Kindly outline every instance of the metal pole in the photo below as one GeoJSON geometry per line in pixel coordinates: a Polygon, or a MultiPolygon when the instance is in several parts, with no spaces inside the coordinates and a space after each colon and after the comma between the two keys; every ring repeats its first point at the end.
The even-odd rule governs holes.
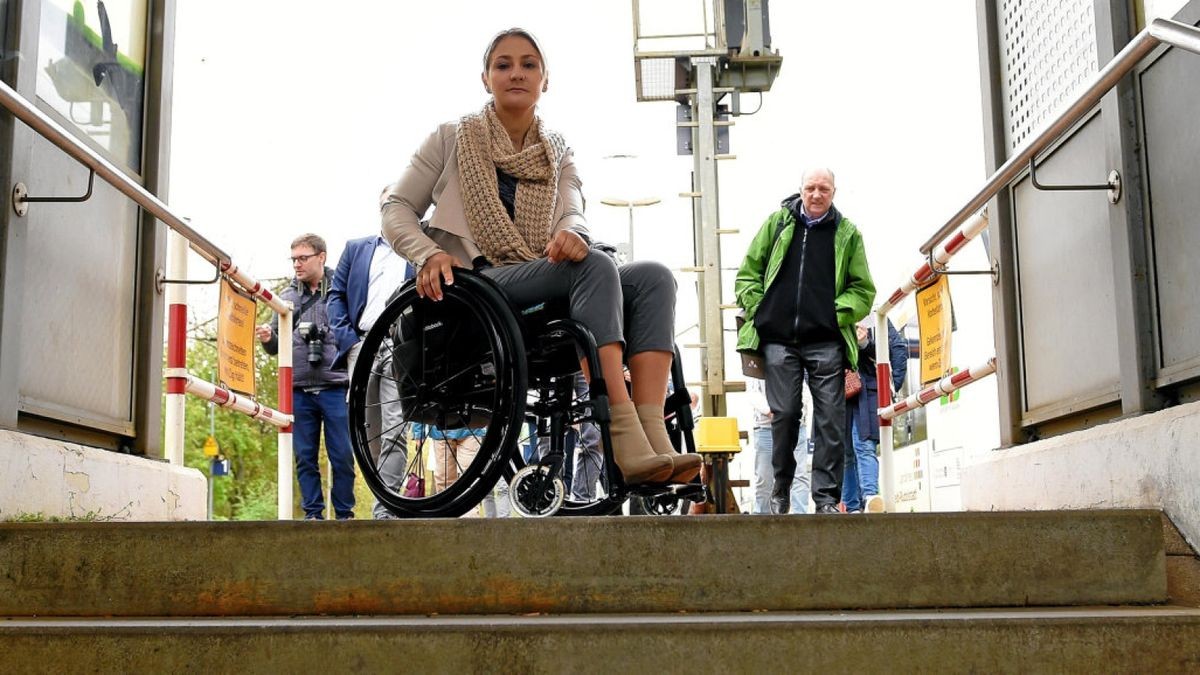
{"type": "MultiPolygon", "coordinates": [[[[293,406],[293,387],[292,313],[295,308],[290,308],[288,312],[279,314],[278,385],[278,405],[280,412],[290,416],[294,415],[293,406]]],[[[277,507],[279,520],[292,520],[293,482],[293,423],[279,430],[277,442],[277,507]]]]}
{"type": "Polygon", "coordinates": [[[95,171],[97,175],[178,233],[182,234],[197,252],[214,264],[231,259],[226,253],[202,236],[180,217],[171,212],[168,206],[65,129],[6,84],[0,80],[0,103],[17,118],[82,164],[95,171]]]}
{"type": "MultiPolygon", "coordinates": [[[[891,405],[892,394],[890,352],[890,339],[885,305],[876,312],[875,331],[878,404],[880,409],[891,405]]],[[[884,502],[886,512],[892,512],[894,508],[894,441],[892,419],[879,419],[880,429],[880,480],[881,496],[884,502]]]]}
{"type": "Polygon", "coordinates": [[[633,262],[634,258],[634,236],[633,217],[634,205],[631,199],[628,208],[628,228],[629,232],[628,236],[629,258],[628,262],[633,262]]]}
{"type": "Polygon", "coordinates": [[[208,477],[207,500],[207,520],[212,521],[213,517],[214,491],[214,481],[213,468],[216,462],[216,458],[209,458],[210,464],[210,473],[208,477]]]}
{"type": "MultiPolygon", "coordinates": [[[[214,487],[214,468],[216,461],[216,457],[209,457],[210,466],[209,464],[210,473],[208,479],[207,520],[211,521],[213,517],[214,487]]],[[[215,439],[215,403],[209,401],[210,421],[210,437],[215,439]]]]}
{"type": "Polygon", "coordinates": [[[713,64],[710,59],[693,60],[696,85],[694,113],[697,124],[695,130],[694,157],[700,204],[699,233],[701,237],[697,264],[703,271],[699,274],[701,303],[701,339],[705,346],[702,360],[704,385],[706,389],[703,406],[705,415],[720,416],[725,415],[725,388],[723,323],[721,313],[721,261],[719,235],[718,190],[715,141],[713,64]]]}
{"type": "MultiPolygon", "coordinates": [[[[183,284],[172,284],[167,286],[166,294],[168,315],[168,333],[165,420],[165,456],[171,465],[183,466],[184,458],[185,404],[187,380],[186,369],[187,286],[183,284]]],[[[168,237],[168,267],[172,278],[184,280],[187,276],[187,241],[176,232],[169,232],[168,237]]]]}

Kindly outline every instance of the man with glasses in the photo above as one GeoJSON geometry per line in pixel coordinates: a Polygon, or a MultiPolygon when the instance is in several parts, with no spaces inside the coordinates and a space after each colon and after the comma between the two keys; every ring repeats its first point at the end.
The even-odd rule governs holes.
{"type": "MultiPolygon", "coordinates": [[[[336,333],[331,329],[327,305],[327,296],[332,273],[325,266],[327,254],[325,241],[316,234],[303,234],[291,243],[291,259],[295,277],[280,294],[280,299],[293,303],[293,382],[294,446],[296,469],[306,519],[324,519],[325,506],[318,460],[322,423],[332,476],[331,500],[338,520],[353,518],[355,477],[347,419],[346,394],[348,375],[344,365],[334,368],[338,351],[336,333]]],[[[258,326],[255,333],[269,355],[278,353],[278,315],[267,325],[258,326]]]]}

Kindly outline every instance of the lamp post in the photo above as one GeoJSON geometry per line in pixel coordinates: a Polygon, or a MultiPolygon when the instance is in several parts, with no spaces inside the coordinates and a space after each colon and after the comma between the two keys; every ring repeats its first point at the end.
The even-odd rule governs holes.
{"type": "Polygon", "coordinates": [[[633,245],[634,237],[633,219],[634,207],[648,206],[660,203],[660,198],[650,198],[631,200],[624,200],[612,198],[601,199],[601,203],[610,206],[624,208],[628,208],[628,230],[627,257],[626,262],[631,262],[634,258],[634,249],[633,245]]]}

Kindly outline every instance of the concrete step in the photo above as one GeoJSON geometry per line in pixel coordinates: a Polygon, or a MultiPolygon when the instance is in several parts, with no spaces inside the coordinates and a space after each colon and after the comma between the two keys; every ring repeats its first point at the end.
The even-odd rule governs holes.
{"type": "Polygon", "coordinates": [[[804,610],[1155,604],[1167,602],[1163,528],[1159,511],[1119,511],[793,516],[628,517],[486,521],[469,519],[355,522],[135,523],[0,524],[0,616],[195,616],[469,614],[793,611],[804,610]]]}
{"type": "Polygon", "coordinates": [[[326,617],[211,619],[48,619],[0,620],[0,672],[46,672],[52,663],[54,672],[312,672],[414,672],[431,673],[508,672],[814,672],[1159,673],[1194,672],[1200,660],[1200,610],[1167,607],[1145,608],[1106,607],[1027,610],[982,610],[641,615],[330,618],[326,617]]]}

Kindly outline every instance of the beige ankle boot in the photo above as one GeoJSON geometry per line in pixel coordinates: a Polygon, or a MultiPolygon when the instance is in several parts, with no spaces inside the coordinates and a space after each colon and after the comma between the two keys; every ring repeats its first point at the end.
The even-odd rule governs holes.
{"type": "Polygon", "coordinates": [[[610,405],[611,413],[610,433],[613,447],[613,456],[627,484],[668,481],[674,472],[674,467],[671,457],[657,455],[645,435],[634,405],[631,401],[610,405]]]}
{"type": "Polygon", "coordinates": [[[671,477],[671,482],[687,482],[692,480],[700,471],[702,461],[700,456],[695,453],[677,453],[666,430],[663,415],[663,407],[653,404],[636,405],[638,417],[648,441],[656,454],[660,456],[667,456],[671,458],[674,466],[674,470],[671,477]]]}

